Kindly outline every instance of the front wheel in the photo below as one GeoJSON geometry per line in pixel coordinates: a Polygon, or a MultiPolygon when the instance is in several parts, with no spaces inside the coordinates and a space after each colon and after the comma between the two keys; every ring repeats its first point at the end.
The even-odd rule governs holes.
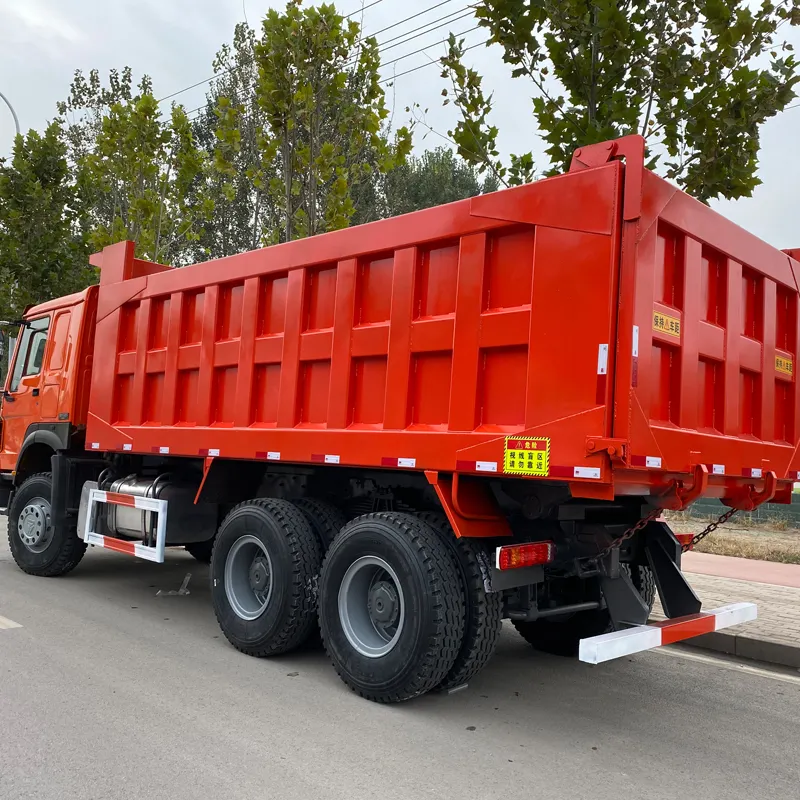
{"type": "Polygon", "coordinates": [[[332,543],[323,566],[320,583],[320,625],[325,647],[338,673],[344,682],[363,697],[377,702],[390,703],[404,701],[427,692],[440,684],[453,666],[463,638],[465,613],[462,588],[454,559],[439,535],[428,525],[411,514],[397,513],[367,514],[348,524],[332,543]]]}
{"type": "Polygon", "coordinates": [[[58,527],[53,525],[51,508],[52,480],[50,473],[42,473],[30,477],[24,481],[14,496],[8,515],[8,537],[11,553],[18,566],[26,573],[46,577],[53,577],[65,574],[75,568],[82,558],[86,550],[86,543],[79,538],[74,523],[58,527]]]}

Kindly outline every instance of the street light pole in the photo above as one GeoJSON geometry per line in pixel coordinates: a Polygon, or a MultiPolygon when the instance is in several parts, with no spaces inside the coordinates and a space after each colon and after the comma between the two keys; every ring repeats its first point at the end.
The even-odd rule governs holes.
{"type": "Polygon", "coordinates": [[[5,102],[9,109],[11,113],[14,120],[17,135],[20,135],[21,132],[18,118],[16,113],[13,107],[7,97],[0,91],[0,98],[5,102]]]}

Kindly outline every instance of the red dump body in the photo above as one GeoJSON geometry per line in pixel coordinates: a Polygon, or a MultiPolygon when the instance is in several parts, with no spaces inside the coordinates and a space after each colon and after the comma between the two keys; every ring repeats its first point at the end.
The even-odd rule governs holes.
{"type": "Polygon", "coordinates": [[[577,151],[570,174],[384,221],[175,270],[136,260],[129,242],[107,248],[95,261],[101,271],[86,448],[298,463],[319,463],[569,482],[574,496],[604,498],[627,494],[662,494],[665,507],[678,507],[705,493],[745,509],[772,496],[785,501],[800,464],[797,453],[800,417],[794,368],[798,339],[798,263],[644,169],[643,139],[632,137],[577,151]]]}

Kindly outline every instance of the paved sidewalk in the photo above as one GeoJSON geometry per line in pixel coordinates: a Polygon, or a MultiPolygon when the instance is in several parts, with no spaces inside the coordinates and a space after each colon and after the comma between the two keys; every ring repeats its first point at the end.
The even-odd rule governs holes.
{"type": "Polygon", "coordinates": [[[791,587],[800,589],[800,564],[788,564],[717,555],[699,552],[690,552],[683,555],[682,565],[685,572],[696,573],[759,583],[791,587]]]}
{"type": "MultiPolygon", "coordinates": [[[[686,644],[737,655],[738,656],[800,669],[800,566],[778,564],[691,552],[685,559],[684,566],[692,586],[702,601],[704,609],[711,609],[737,602],[754,602],[758,607],[758,620],[718,632],[687,640],[686,644]],[[784,581],[785,585],[722,576],[745,575],[784,581]],[[775,571],[773,567],[788,567],[788,569],[775,571]]],[[[662,610],[657,600],[653,617],[663,618],[662,610]]]]}

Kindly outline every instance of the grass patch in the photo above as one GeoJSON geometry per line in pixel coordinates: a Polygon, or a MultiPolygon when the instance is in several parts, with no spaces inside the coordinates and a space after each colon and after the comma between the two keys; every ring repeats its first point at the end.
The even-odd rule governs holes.
{"type": "MultiPolygon", "coordinates": [[[[767,525],[752,524],[747,526],[737,525],[735,517],[729,525],[724,526],[708,536],[695,548],[698,552],[783,563],[800,564],[800,530],[791,528],[781,520],[773,520],[767,525]]],[[[706,519],[690,518],[683,514],[671,515],[670,524],[676,532],[700,532],[709,523],[706,519]]]]}

